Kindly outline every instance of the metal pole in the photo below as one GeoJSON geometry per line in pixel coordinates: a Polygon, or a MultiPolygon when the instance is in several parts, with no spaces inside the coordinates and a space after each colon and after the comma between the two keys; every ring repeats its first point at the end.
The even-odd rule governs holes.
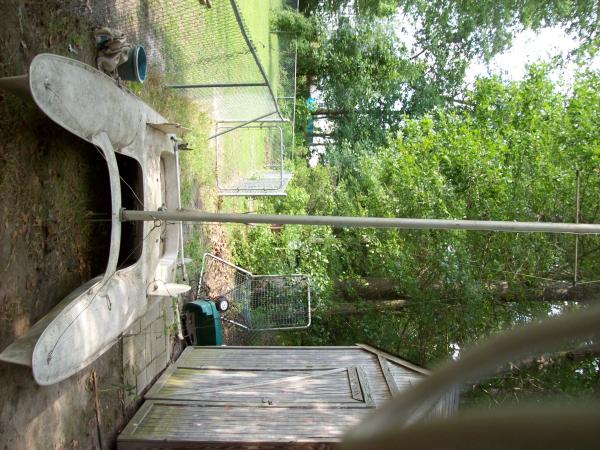
{"type": "Polygon", "coordinates": [[[266,85],[263,81],[258,83],[232,83],[210,84],[199,84],[177,85],[165,85],[166,88],[173,89],[178,89],[209,88],[218,88],[251,87],[266,87],[266,85]]]}
{"type": "Polygon", "coordinates": [[[277,102],[276,97],[271,86],[270,81],[264,68],[258,56],[255,48],[250,38],[247,33],[242,17],[237,5],[236,0],[230,0],[231,5],[237,22],[240,28],[240,30],[248,48],[249,48],[257,66],[265,82],[275,106],[276,112],[280,118],[283,118],[277,102]]]}
{"type": "MultiPolygon", "coordinates": [[[[579,225],[580,209],[580,172],[578,168],[576,171],[576,208],[575,223],[579,225]]],[[[575,246],[574,265],[574,269],[573,286],[577,285],[578,273],[578,241],[579,236],[577,234],[575,237],[575,246]]]]}
{"type": "MultiPolygon", "coordinates": [[[[264,119],[266,120],[261,120],[262,123],[289,123],[291,119],[264,119]]],[[[219,120],[219,123],[246,123],[248,119],[221,119],[223,120],[219,120]]]]}
{"type": "Polygon", "coordinates": [[[329,216],[304,216],[216,213],[193,210],[167,211],[157,211],[121,210],[121,221],[152,221],[156,220],[223,223],[286,224],[310,225],[340,227],[377,228],[465,230],[478,231],[527,232],[537,232],[571,234],[600,234],[600,224],[549,223],[545,222],[517,222],[495,221],[398,218],[351,217],[329,216]]]}
{"type": "Polygon", "coordinates": [[[262,196],[266,197],[270,196],[277,197],[287,197],[287,192],[279,192],[257,191],[252,191],[248,189],[241,189],[239,190],[222,190],[216,195],[225,197],[228,196],[233,197],[231,196],[236,196],[253,197],[262,196]]]}
{"type": "Polygon", "coordinates": [[[256,122],[264,118],[272,115],[278,113],[276,112],[270,112],[270,113],[263,115],[245,122],[233,127],[229,128],[229,127],[224,131],[215,134],[209,137],[208,140],[210,140],[235,130],[243,127],[248,124],[256,122]]]}
{"type": "MultiPolygon", "coordinates": [[[[183,222],[179,221],[179,248],[180,264],[182,268],[183,279],[186,283],[188,281],[188,277],[187,270],[185,262],[184,249],[183,222]]],[[[180,172],[179,151],[178,144],[177,140],[174,140],[174,149],[176,169],[177,202],[178,208],[182,209],[181,208],[181,189],[180,172]]]]}

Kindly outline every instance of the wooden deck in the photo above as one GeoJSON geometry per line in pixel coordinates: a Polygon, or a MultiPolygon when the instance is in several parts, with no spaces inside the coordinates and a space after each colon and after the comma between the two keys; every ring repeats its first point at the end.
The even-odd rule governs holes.
{"type": "MultiPolygon", "coordinates": [[[[342,434],[383,402],[407,389],[427,374],[423,369],[368,347],[188,347],[177,362],[166,371],[147,394],[145,403],[118,438],[118,449],[191,448],[259,448],[316,449],[329,448],[339,441],[342,434]]],[[[436,415],[447,411],[444,401],[436,410],[436,415]]]]}

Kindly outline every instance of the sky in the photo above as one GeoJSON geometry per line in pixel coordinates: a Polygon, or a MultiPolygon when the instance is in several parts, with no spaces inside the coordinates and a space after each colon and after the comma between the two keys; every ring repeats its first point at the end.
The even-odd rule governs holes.
{"type": "MultiPolygon", "coordinates": [[[[577,47],[577,42],[558,27],[549,27],[536,32],[526,30],[517,34],[513,40],[513,46],[503,53],[494,57],[488,66],[482,61],[476,61],[472,62],[467,72],[466,81],[470,84],[478,77],[484,77],[490,75],[499,75],[508,80],[521,80],[527,72],[527,65],[538,62],[547,62],[557,55],[567,56],[569,52],[577,47]]],[[[576,68],[575,63],[568,63],[563,70],[555,70],[552,75],[553,81],[558,82],[562,79],[566,85],[572,84],[576,68]]],[[[596,58],[592,63],[591,68],[600,69],[600,58],[596,58]]]]}

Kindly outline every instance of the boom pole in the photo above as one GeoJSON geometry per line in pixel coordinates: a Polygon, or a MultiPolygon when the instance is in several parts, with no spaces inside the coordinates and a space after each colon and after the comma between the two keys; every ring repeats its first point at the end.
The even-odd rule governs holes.
{"type": "Polygon", "coordinates": [[[324,216],[315,216],[221,213],[206,212],[194,210],[156,211],[130,210],[121,210],[120,217],[122,221],[170,221],[220,223],[262,224],[287,224],[341,227],[376,228],[464,230],[475,231],[528,232],[571,234],[600,234],[600,224],[533,222],[500,221],[465,220],[395,218],[324,216]]]}

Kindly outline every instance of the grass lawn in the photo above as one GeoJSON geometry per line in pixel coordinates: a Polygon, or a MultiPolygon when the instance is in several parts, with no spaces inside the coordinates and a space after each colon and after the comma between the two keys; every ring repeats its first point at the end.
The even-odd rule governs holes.
{"type": "Polygon", "coordinates": [[[270,24],[277,12],[283,8],[283,0],[238,0],[239,7],[250,36],[257,50],[258,56],[266,72],[277,97],[277,90],[279,79],[279,65],[278,38],[276,34],[270,32],[270,24]]]}

